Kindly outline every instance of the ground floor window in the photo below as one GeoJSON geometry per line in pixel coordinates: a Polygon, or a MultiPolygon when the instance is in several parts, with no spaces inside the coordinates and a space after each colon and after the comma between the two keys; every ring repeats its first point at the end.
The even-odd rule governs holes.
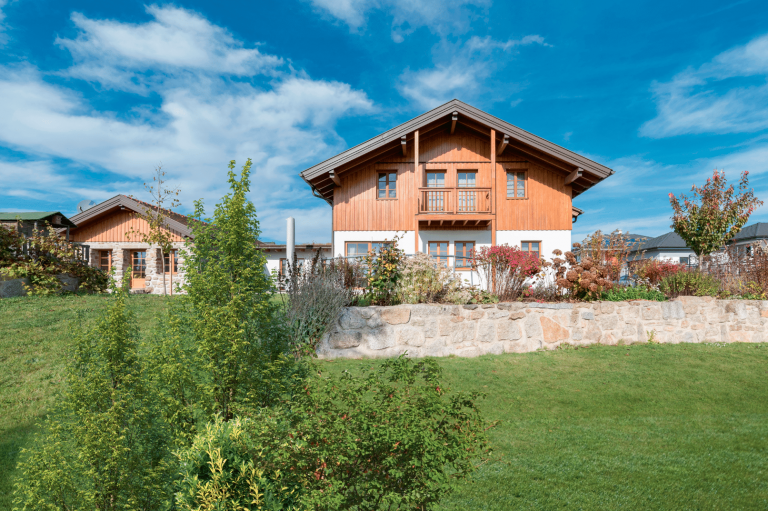
{"type": "Polygon", "coordinates": [[[384,246],[391,246],[391,242],[381,242],[376,241],[372,242],[346,242],[346,256],[362,256],[366,255],[370,252],[379,252],[384,246]]]}
{"type": "Polygon", "coordinates": [[[522,251],[525,252],[536,255],[536,257],[541,257],[541,241],[523,241],[521,244],[522,251]]]}
{"type": "Polygon", "coordinates": [[[100,269],[109,272],[112,266],[112,250],[99,250],[99,254],[98,265],[100,269]]]}
{"type": "Polygon", "coordinates": [[[475,247],[475,241],[457,241],[455,244],[456,268],[466,269],[470,269],[472,265],[473,252],[475,247]]]}
{"type": "Polygon", "coordinates": [[[435,258],[443,265],[447,266],[448,260],[448,247],[449,243],[446,241],[430,241],[428,244],[428,251],[429,255],[435,258]]]}
{"type": "Polygon", "coordinates": [[[178,250],[172,249],[170,253],[164,253],[164,269],[165,273],[169,273],[176,274],[178,271],[178,250]]]}

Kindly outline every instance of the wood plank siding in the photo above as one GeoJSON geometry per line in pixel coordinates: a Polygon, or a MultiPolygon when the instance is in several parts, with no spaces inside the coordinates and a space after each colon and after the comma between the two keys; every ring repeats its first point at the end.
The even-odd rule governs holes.
{"type": "MultiPolygon", "coordinates": [[[[149,226],[146,221],[135,217],[133,213],[129,211],[118,210],[103,216],[97,220],[72,230],[70,234],[72,241],[85,243],[90,242],[127,242],[125,241],[137,242],[141,241],[138,235],[134,234],[129,237],[126,236],[132,229],[141,233],[149,233],[149,226]]],[[[177,233],[173,232],[172,241],[177,242],[184,241],[184,238],[177,233]]]]}
{"type": "MultiPolygon", "coordinates": [[[[543,162],[533,162],[530,157],[509,147],[496,159],[496,170],[492,172],[490,136],[484,138],[467,129],[457,128],[453,135],[446,131],[419,140],[419,159],[422,164],[422,175],[436,171],[445,171],[445,188],[457,188],[457,174],[463,171],[477,172],[475,188],[492,188],[492,208],[490,212],[495,214],[495,230],[570,230],[572,225],[571,187],[564,184],[564,172],[543,162]],[[528,188],[525,199],[507,199],[506,170],[526,171],[528,188]],[[495,184],[492,177],[495,173],[495,184]]],[[[374,162],[350,169],[339,175],[342,184],[333,191],[333,223],[335,231],[402,230],[416,230],[418,198],[424,196],[420,188],[426,187],[426,182],[418,183],[414,166],[414,144],[408,144],[405,157],[400,149],[384,154],[374,162]],[[377,181],[379,172],[397,172],[397,199],[377,199],[377,181]]],[[[484,196],[477,197],[479,212],[487,217],[489,207],[484,196]]],[[[469,219],[473,213],[466,213],[469,219]]]]}

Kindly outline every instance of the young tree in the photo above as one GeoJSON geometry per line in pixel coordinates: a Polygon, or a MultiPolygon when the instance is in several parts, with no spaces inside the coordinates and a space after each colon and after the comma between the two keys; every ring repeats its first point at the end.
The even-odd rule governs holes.
{"type": "Polygon", "coordinates": [[[173,236],[166,224],[166,216],[169,211],[180,206],[178,196],[181,191],[177,188],[167,188],[165,177],[166,173],[162,170],[162,166],[157,166],[152,184],[144,182],[144,186],[151,198],[151,207],[142,212],[134,213],[135,217],[144,220],[149,225],[149,231],[145,233],[138,232],[132,228],[125,235],[130,240],[135,234],[144,243],[158,246],[160,251],[163,286],[163,293],[167,294],[164,258],[168,255],[171,274],[171,292],[172,294],[174,261],[172,252],[173,248],[173,236]]]}
{"type": "Polygon", "coordinates": [[[720,249],[736,235],[746,223],[755,208],[764,203],[755,197],[753,189],[748,188],[748,172],[742,172],[737,193],[732,183],[728,188],[724,172],[716,169],[703,187],[693,186],[691,190],[694,196],[690,198],[683,194],[678,198],[671,193],[668,195],[674,212],[671,227],[696,254],[698,259],[720,249]]]}

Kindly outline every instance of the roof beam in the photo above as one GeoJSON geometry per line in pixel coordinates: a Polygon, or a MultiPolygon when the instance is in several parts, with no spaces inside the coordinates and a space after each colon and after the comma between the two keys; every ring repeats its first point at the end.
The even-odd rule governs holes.
{"type": "Polygon", "coordinates": [[[582,168],[578,168],[571,172],[565,179],[563,184],[568,185],[572,183],[583,175],[583,170],[582,168]]]}
{"type": "Polygon", "coordinates": [[[504,136],[503,134],[503,139],[499,144],[497,148],[496,155],[497,157],[501,155],[509,143],[509,136],[505,134],[504,136]]]}
{"type": "Polygon", "coordinates": [[[401,142],[402,154],[404,156],[406,156],[407,150],[406,141],[406,137],[404,134],[401,138],[401,142]]]}
{"type": "Polygon", "coordinates": [[[329,172],[329,176],[332,181],[336,186],[341,187],[341,182],[339,178],[336,174],[335,169],[333,169],[329,172]]]}
{"type": "Polygon", "coordinates": [[[458,113],[459,112],[455,111],[452,114],[451,125],[451,129],[450,133],[453,134],[455,130],[458,119],[458,113]]]}

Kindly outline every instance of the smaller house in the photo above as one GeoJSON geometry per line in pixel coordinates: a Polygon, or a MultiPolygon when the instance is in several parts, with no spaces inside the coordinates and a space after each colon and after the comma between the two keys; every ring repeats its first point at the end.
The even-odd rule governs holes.
{"type": "Polygon", "coordinates": [[[768,240],[768,223],[761,223],[757,223],[746,226],[734,237],[733,242],[737,247],[745,247],[746,252],[750,250],[749,246],[759,243],[765,244],[768,240]]]}
{"type": "Polygon", "coordinates": [[[75,223],[57,210],[56,212],[0,212],[0,225],[10,227],[28,238],[31,238],[34,230],[44,231],[47,225],[51,226],[66,233],[66,238],[69,242],[70,229],[78,227],[75,223]]]}
{"type": "Polygon", "coordinates": [[[696,256],[693,250],[688,247],[683,239],[676,232],[671,232],[649,239],[643,243],[639,244],[629,252],[629,260],[654,259],[681,264],[691,265],[696,264],[696,256]]]}

